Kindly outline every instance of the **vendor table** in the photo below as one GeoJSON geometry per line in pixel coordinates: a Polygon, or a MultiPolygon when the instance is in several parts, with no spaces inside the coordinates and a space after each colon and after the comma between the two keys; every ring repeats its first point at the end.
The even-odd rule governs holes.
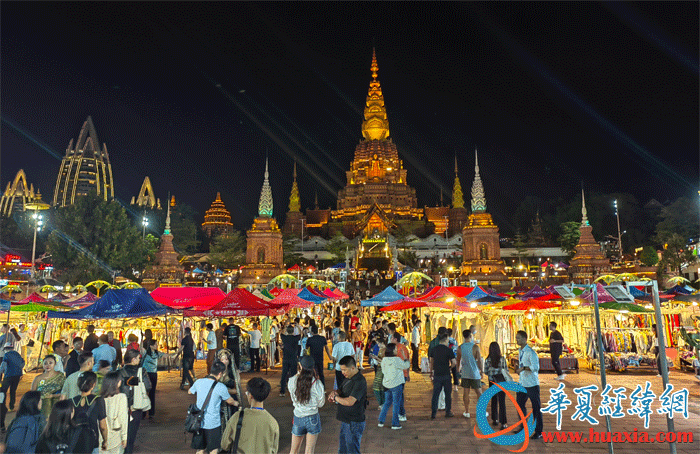
{"type": "MultiPolygon", "coordinates": [[[[579,374],[579,364],[578,359],[574,356],[562,356],[560,359],[560,364],[562,371],[574,371],[579,374]]],[[[539,367],[540,372],[545,371],[553,371],[555,370],[552,364],[550,356],[539,356],[539,367]]],[[[509,358],[510,366],[515,370],[518,366],[518,356],[512,356],[509,358]]]]}

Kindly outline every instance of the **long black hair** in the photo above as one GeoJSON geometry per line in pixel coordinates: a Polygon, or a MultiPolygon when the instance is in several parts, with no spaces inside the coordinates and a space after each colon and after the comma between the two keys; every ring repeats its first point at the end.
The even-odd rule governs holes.
{"type": "Polygon", "coordinates": [[[17,418],[24,416],[32,416],[36,415],[40,413],[38,406],[41,399],[41,392],[37,391],[27,391],[23,396],[20,401],[19,407],[17,412],[16,417],[17,418]]]}
{"type": "Polygon", "coordinates": [[[299,373],[297,380],[295,392],[295,396],[300,404],[305,404],[309,402],[311,397],[311,391],[313,384],[317,378],[317,372],[315,368],[306,368],[302,367],[299,373]]]}
{"type": "Polygon", "coordinates": [[[489,353],[487,357],[490,361],[492,367],[499,367],[501,360],[502,355],[499,343],[494,341],[490,343],[489,348],[489,353]]]}
{"type": "Polygon", "coordinates": [[[396,355],[396,344],[390,343],[389,342],[386,346],[385,355],[383,356],[388,357],[395,357],[396,355]]]}
{"type": "Polygon", "coordinates": [[[74,425],[72,420],[73,408],[73,403],[69,400],[63,400],[55,403],[53,407],[45,427],[41,435],[41,438],[65,441],[69,438],[70,431],[74,425]]]}

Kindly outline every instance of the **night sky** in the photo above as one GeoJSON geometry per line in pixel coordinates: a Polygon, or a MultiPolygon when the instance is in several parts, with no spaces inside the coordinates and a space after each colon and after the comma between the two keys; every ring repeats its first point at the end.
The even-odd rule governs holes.
{"type": "Polygon", "coordinates": [[[497,223],[506,226],[525,195],[572,198],[580,191],[582,179],[590,191],[633,193],[642,205],[652,197],[664,203],[697,194],[699,174],[698,2],[584,3],[236,3],[1,2],[2,188],[23,167],[30,182],[41,189],[45,201],[51,201],[61,157],[88,115],[92,116],[100,142],[108,144],[117,197],[126,204],[137,195],[144,177],[149,176],[162,203],[170,192],[199,211],[201,218],[219,190],[237,228],[248,228],[256,212],[267,152],[276,216],[281,222],[287,207],[295,156],[303,208],[311,207],[317,190],[320,206],[335,208],[336,192],[345,185],[345,174],[361,136],[362,112],[369,82],[371,54],[375,45],[392,137],[408,171],[408,183],[416,189],[420,206],[438,204],[441,186],[450,202],[455,154],[466,199],[473,179],[474,150],[477,146],[488,206],[497,223]]]}

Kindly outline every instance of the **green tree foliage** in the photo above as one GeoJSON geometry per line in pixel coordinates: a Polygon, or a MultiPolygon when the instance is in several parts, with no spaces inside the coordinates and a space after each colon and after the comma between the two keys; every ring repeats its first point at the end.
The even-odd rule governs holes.
{"type": "Polygon", "coordinates": [[[397,248],[402,249],[406,249],[409,242],[408,237],[413,233],[407,228],[403,224],[399,224],[392,234],[396,242],[397,248]]]}
{"type": "Polygon", "coordinates": [[[74,205],[57,209],[51,226],[52,231],[48,239],[47,247],[55,267],[62,272],[62,277],[71,282],[86,282],[97,279],[102,279],[111,281],[112,277],[104,264],[125,276],[132,276],[132,269],[141,269],[147,258],[141,232],[133,226],[124,208],[115,200],[107,202],[93,192],[88,195],[77,198],[74,205]]]}
{"type": "Polygon", "coordinates": [[[526,255],[527,247],[527,241],[525,236],[518,230],[515,236],[515,239],[513,245],[516,250],[516,254],[519,260],[519,263],[522,263],[522,258],[526,255]]]}
{"type": "MultiPolygon", "coordinates": [[[[25,212],[17,211],[10,217],[0,216],[0,242],[23,256],[30,261],[31,255],[33,243],[34,225],[30,216],[32,212],[25,212]]],[[[36,257],[39,257],[45,250],[45,245],[47,234],[47,228],[37,232],[36,257]]],[[[44,210],[42,214],[44,221],[44,226],[48,222],[48,218],[51,214],[44,210]]]]}
{"type": "Polygon", "coordinates": [[[667,243],[675,235],[681,236],[686,243],[689,238],[697,236],[698,232],[698,205],[687,198],[681,197],[672,204],[662,209],[659,216],[661,220],[656,227],[657,240],[662,244],[667,243]]]}
{"type": "Polygon", "coordinates": [[[348,247],[349,249],[349,243],[347,239],[341,234],[337,234],[328,241],[325,250],[332,255],[332,260],[336,263],[345,261],[345,254],[348,247]]]}
{"type": "Polygon", "coordinates": [[[579,229],[581,224],[578,222],[571,221],[562,223],[560,227],[561,229],[561,233],[558,239],[561,249],[570,256],[573,256],[575,248],[580,238],[580,231],[579,229]]]}
{"type": "Polygon", "coordinates": [[[160,242],[159,238],[158,238],[153,235],[149,233],[146,236],[144,240],[144,245],[145,251],[147,258],[147,263],[154,263],[155,259],[155,255],[159,248],[160,242]]]}
{"type": "Polygon", "coordinates": [[[293,267],[295,264],[304,265],[305,263],[302,254],[296,250],[300,241],[300,239],[293,235],[285,235],[283,239],[283,259],[286,267],[289,268],[293,267]]]}
{"type": "Polygon", "coordinates": [[[404,265],[408,266],[414,269],[418,269],[418,260],[416,252],[411,250],[406,250],[408,251],[403,251],[399,252],[398,257],[399,262],[404,265]]]}
{"type": "Polygon", "coordinates": [[[201,234],[199,230],[199,225],[195,220],[197,216],[197,212],[190,205],[179,203],[171,210],[171,232],[173,236],[173,244],[178,251],[182,253],[192,254],[199,251],[201,234]]]}
{"type": "Polygon", "coordinates": [[[651,246],[645,246],[642,251],[640,255],[640,260],[644,266],[655,266],[659,261],[658,255],[656,249],[651,246]]]}
{"type": "Polygon", "coordinates": [[[210,256],[212,263],[219,268],[232,269],[237,268],[245,263],[246,249],[246,238],[238,231],[234,231],[229,234],[216,236],[212,241],[210,249],[210,256]]]}
{"type": "Polygon", "coordinates": [[[695,260],[695,258],[687,247],[687,238],[680,234],[677,233],[671,234],[666,238],[665,248],[662,254],[662,258],[660,265],[662,269],[667,268],[671,273],[680,275],[683,267],[687,264],[695,260]]]}

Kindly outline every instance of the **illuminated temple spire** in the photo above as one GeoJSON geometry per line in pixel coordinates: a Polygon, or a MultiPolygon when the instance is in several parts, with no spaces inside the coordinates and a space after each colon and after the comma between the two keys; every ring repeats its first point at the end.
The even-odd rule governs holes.
{"type": "Polygon", "coordinates": [[[587,217],[587,210],[585,204],[585,197],[583,187],[582,189],[582,225],[585,226],[589,225],[589,223],[587,217]]]}
{"type": "Polygon", "coordinates": [[[453,208],[464,208],[463,194],[458,174],[457,159],[455,155],[455,178],[454,182],[452,198],[453,202],[453,208]]]}
{"type": "Polygon", "coordinates": [[[378,67],[375,50],[373,49],[372,63],[371,68],[373,80],[370,82],[366,104],[364,111],[364,120],[362,126],[362,134],[366,140],[385,140],[390,136],[389,127],[384,100],[379,80],[377,79],[378,75],[378,67]]]}
{"type": "Polygon", "coordinates": [[[170,229],[171,231],[170,222],[170,208],[171,204],[168,204],[166,219],[166,223],[164,231],[164,235],[170,235],[170,229]]]}
{"type": "Polygon", "coordinates": [[[295,160],[293,170],[293,183],[290,196],[289,203],[289,212],[300,212],[300,199],[297,181],[296,161],[295,160]]]}
{"type": "Polygon", "coordinates": [[[268,160],[266,157],[266,164],[264,176],[264,181],[260,196],[258,216],[261,217],[272,217],[273,211],[273,202],[271,190],[269,183],[268,160]]]}
{"type": "Polygon", "coordinates": [[[477,151],[475,148],[475,176],[471,190],[471,194],[472,198],[471,203],[471,209],[473,213],[482,212],[486,212],[486,203],[484,190],[480,176],[479,172],[478,157],[477,151]]]}

